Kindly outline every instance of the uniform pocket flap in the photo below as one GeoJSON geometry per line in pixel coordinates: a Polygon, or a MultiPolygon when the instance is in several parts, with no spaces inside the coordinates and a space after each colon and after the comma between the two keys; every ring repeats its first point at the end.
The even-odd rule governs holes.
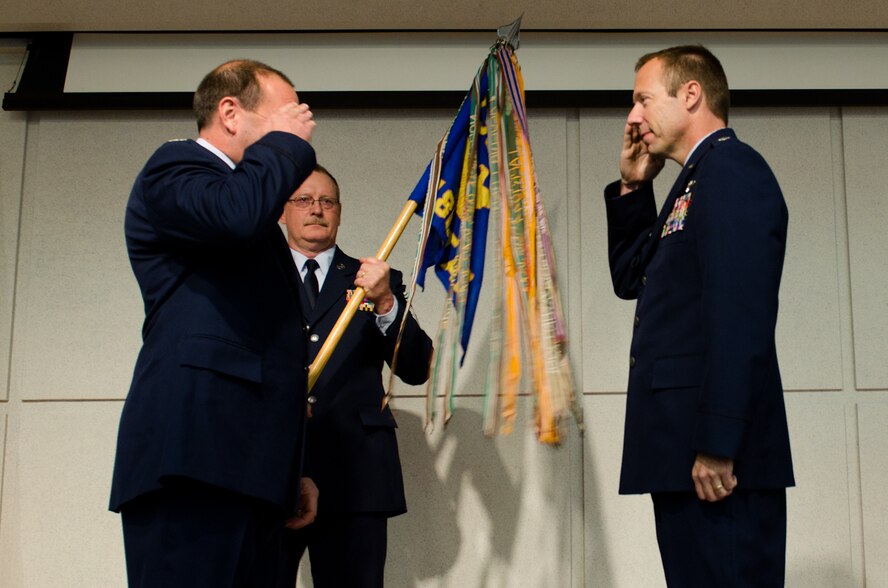
{"type": "Polygon", "coordinates": [[[382,410],[377,407],[365,407],[360,410],[360,415],[361,421],[364,426],[383,427],[388,427],[397,428],[397,424],[393,415],[388,407],[382,410]]]}
{"type": "Polygon", "coordinates": [[[207,336],[188,336],[182,340],[179,350],[180,365],[207,369],[253,382],[262,383],[262,360],[260,355],[237,343],[218,338],[207,336]]]}
{"type": "Polygon", "coordinates": [[[653,368],[652,389],[691,387],[698,386],[702,383],[703,374],[702,370],[703,364],[702,356],[695,355],[660,358],[656,361],[653,368]]]}

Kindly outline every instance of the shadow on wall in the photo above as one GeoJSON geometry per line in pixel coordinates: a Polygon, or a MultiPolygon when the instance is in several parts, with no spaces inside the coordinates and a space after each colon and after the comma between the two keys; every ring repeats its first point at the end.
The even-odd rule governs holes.
{"type": "MultiPolygon", "coordinates": [[[[836,562],[806,560],[804,567],[793,569],[787,568],[785,585],[787,588],[852,587],[857,585],[847,562],[836,561],[836,562]]],[[[864,586],[886,586],[886,584],[875,582],[869,578],[864,581],[864,586]]],[[[792,549],[791,537],[788,537],[787,550],[788,555],[792,549]]]]}
{"type": "MultiPolygon", "coordinates": [[[[395,588],[413,586],[433,578],[443,579],[456,562],[461,546],[461,533],[458,512],[461,501],[466,498],[466,486],[470,486],[488,518],[489,527],[483,530],[490,535],[490,552],[484,555],[486,561],[473,565],[483,576],[478,578],[461,578],[461,584],[471,586],[493,585],[488,577],[496,566],[488,565],[498,562],[508,565],[513,552],[522,493],[522,481],[512,482],[498,443],[482,436],[481,414],[458,407],[445,431],[430,436],[425,433],[421,416],[398,410],[396,417],[399,423],[399,443],[404,467],[405,487],[409,512],[390,521],[389,544],[386,571],[386,585],[395,588]]],[[[510,452],[508,457],[520,463],[523,457],[510,452]]]]}

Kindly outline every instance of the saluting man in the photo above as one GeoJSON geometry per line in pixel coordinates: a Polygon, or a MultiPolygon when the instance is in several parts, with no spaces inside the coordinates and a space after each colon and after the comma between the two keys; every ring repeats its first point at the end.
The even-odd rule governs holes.
{"type": "Polygon", "coordinates": [[[704,47],[684,45],[645,55],[637,63],[632,109],[627,120],[620,162],[621,180],[605,188],[611,273],[616,295],[637,301],[631,350],[620,493],[652,493],[659,549],[669,587],[770,587],[784,584],[786,528],[785,488],[794,485],[789,439],[775,341],[779,289],[786,245],[788,214],[779,185],[765,160],[727,128],[729,96],[727,79],[719,61],[704,47]],[[651,184],[669,158],[683,167],[658,215],[651,184]]]}

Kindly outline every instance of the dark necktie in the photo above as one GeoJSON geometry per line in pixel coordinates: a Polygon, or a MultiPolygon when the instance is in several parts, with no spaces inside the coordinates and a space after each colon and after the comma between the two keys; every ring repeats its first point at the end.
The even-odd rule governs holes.
{"type": "Polygon", "coordinates": [[[315,270],[319,269],[319,263],[314,259],[307,259],[304,266],[306,271],[304,283],[311,308],[314,308],[319,292],[319,286],[315,270]]]}

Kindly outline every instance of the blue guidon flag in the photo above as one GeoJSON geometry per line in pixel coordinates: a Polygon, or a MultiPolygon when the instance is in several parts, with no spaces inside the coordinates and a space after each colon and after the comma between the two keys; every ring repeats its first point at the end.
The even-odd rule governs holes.
{"type": "Polygon", "coordinates": [[[443,136],[432,159],[409,197],[422,220],[408,308],[418,285],[424,287],[427,270],[433,267],[448,296],[438,330],[427,395],[426,424],[433,423],[439,389],[444,391],[444,423],[452,416],[457,369],[465,360],[482,283],[490,217],[495,218],[495,257],[500,260],[494,276],[496,299],[492,316],[489,371],[484,394],[484,433],[507,432],[513,427],[521,385],[529,386],[535,402],[535,421],[538,438],[545,443],[559,443],[563,417],[572,412],[582,430],[582,414],[576,399],[566,345],[566,330],[555,278],[552,242],[533,164],[525,110],[523,81],[515,53],[520,20],[499,30],[499,38],[479,70],[450,128],[443,136]]]}

